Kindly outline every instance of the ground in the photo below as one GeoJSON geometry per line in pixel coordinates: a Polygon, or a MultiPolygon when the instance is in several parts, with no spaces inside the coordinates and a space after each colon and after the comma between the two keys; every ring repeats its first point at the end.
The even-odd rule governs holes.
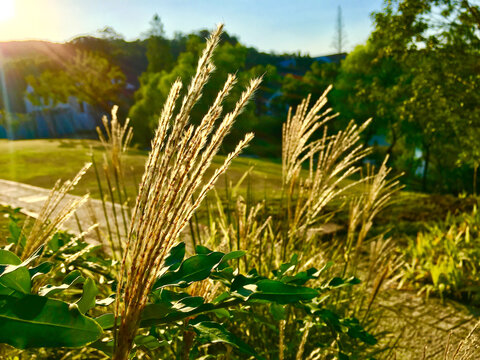
{"type": "MultiPolygon", "coordinates": [[[[385,330],[394,335],[384,338],[392,343],[396,342],[396,359],[442,359],[446,343],[456,344],[468,334],[475,324],[476,315],[472,309],[453,301],[444,301],[433,298],[427,300],[411,291],[400,291],[391,286],[378,300],[379,304],[384,310],[380,320],[385,330]]],[[[0,141],[0,178],[24,183],[50,189],[58,178],[67,179],[73,177],[85,162],[91,161],[92,152],[98,164],[102,163],[102,147],[99,142],[88,140],[30,140],[26,141],[0,141]]],[[[395,204],[380,215],[375,228],[382,232],[388,228],[400,247],[405,236],[413,236],[429,222],[443,220],[448,212],[468,211],[477,201],[461,199],[451,196],[429,195],[402,191],[395,199],[395,204]]],[[[227,179],[235,183],[250,167],[254,166],[250,179],[244,181],[242,186],[245,191],[249,181],[260,198],[266,195],[273,198],[279,196],[281,183],[281,166],[279,162],[242,157],[235,160],[229,170],[227,179]]],[[[125,157],[126,169],[133,169],[134,176],[127,181],[129,195],[136,192],[136,184],[140,179],[143,172],[147,151],[132,150],[125,157]]],[[[98,189],[94,171],[90,170],[76,188],[74,194],[80,195],[89,191],[95,199],[99,197],[98,189]]],[[[8,233],[8,219],[2,211],[6,207],[0,207],[0,243],[8,233]]],[[[225,187],[225,178],[221,178],[216,187],[222,193],[225,187]]],[[[223,160],[223,156],[216,156],[214,167],[219,167],[223,160]]],[[[342,225],[342,215],[335,219],[342,225]]]]}

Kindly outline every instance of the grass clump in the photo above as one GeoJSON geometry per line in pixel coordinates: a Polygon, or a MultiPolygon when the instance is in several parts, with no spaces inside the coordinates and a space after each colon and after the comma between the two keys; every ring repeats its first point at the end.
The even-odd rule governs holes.
{"type": "Polygon", "coordinates": [[[202,90],[214,68],[212,61],[212,56],[222,31],[220,25],[207,41],[206,47],[199,61],[196,75],[192,80],[178,113],[174,115],[175,104],[180,96],[182,85],[179,79],[174,83],[164,106],[154,138],[134,209],[121,272],[117,295],[117,315],[121,318],[113,359],[127,359],[133,344],[134,337],[139,326],[140,316],[147,303],[149,294],[158,275],[166,255],[171,248],[199,205],[220,175],[224,173],[230,163],[252,139],[253,135],[248,134],[227,157],[223,165],[204,183],[203,178],[224,138],[260,83],[259,79],[254,79],[238,101],[233,111],[225,115],[216,128],[215,124],[222,114],[222,103],[235,83],[235,75],[230,75],[214,102],[197,127],[189,125],[190,111],[201,96],[202,90]],[[200,190],[195,199],[193,197],[198,188],[200,190]]]}

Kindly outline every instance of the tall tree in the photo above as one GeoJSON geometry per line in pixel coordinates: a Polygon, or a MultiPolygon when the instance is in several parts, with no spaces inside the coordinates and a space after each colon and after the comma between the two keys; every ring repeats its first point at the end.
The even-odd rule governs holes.
{"type": "Polygon", "coordinates": [[[158,14],[155,14],[150,22],[150,28],[145,34],[147,37],[147,51],[146,53],[148,61],[148,67],[147,71],[154,73],[164,70],[169,71],[173,65],[173,59],[168,40],[163,36],[165,35],[164,26],[158,14]]]}
{"type": "MultiPolygon", "coordinates": [[[[476,156],[473,148],[468,149],[470,142],[462,140],[472,127],[480,126],[477,107],[480,100],[480,55],[479,24],[477,20],[478,7],[465,0],[386,0],[384,10],[374,14],[375,28],[363,52],[364,56],[358,57],[357,51],[349,55],[341,70],[354,75],[351,81],[343,81],[344,91],[351,90],[351,108],[354,114],[366,106],[371,107],[373,116],[381,119],[380,123],[393,125],[388,127],[390,136],[397,139],[397,144],[409,147],[409,155],[420,150],[423,161],[421,182],[424,190],[428,188],[429,180],[433,180],[436,189],[459,191],[459,178],[451,175],[458,172],[457,164],[467,157],[461,153],[470,152],[471,156],[476,156]],[[349,71],[348,67],[362,68],[363,75],[349,71]]],[[[339,78],[345,77],[345,72],[339,78]]]]}

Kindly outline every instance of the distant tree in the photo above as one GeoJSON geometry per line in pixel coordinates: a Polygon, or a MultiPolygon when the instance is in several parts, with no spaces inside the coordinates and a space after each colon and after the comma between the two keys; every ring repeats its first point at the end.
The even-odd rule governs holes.
{"type": "Polygon", "coordinates": [[[346,41],[346,36],[343,19],[341,6],[339,5],[337,9],[337,17],[335,27],[335,31],[332,43],[332,45],[335,50],[338,54],[342,53],[345,51],[345,47],[347,40],[346,41]]]}
{"type": "Polygon", "coordinates": [[[70,96],[76,97],[79,102],[83,101],[91,105],[100,109],[106,113],[109,113],[113,104],[119,102],[119,96],[125,85],[125,77],[120,68],[112,64],[105,58],[95,53],[87,52],[77,51],[76,55],[69,61],[63,64],[63,68],[43,71],[40,76],[28,76],[26,80],[29,85],[33,87],[34,92],[28,96],[32,102],[39,104],[50,104],[63,103],[67,102],[70,96]]]}
{"type": "MultiPolygon", "coordinates": [[[[135,103],[130,110],[129,114],[134,128],[134,137],[137,142],[145,145],[149,144],[161,107],[167,96],[172,83],[178,78],[183,79],[185,91],[191,76],[195,73],[197,62],[204,45],[204,40],[195,35],[190,35],[186,46],[187,50],[180,55],[174,67],[170,70],[163,70],[159,72],[148,72],[142,75],[142,85],[135,95],[135,103]]],[[[245,68],[245,63],[247,48],[239,44],[234,46],[227,42],[220,45],[215,54],[216,70],[204,91],[202,97],[192,111],[192,123],[199,123],[201,114],[205,113],[217,95],[217,91],[226,79],[228,73],[234,73],[245,68]]],[[[242,115],[238,125],[251,130],[254,125],[248,122],[253,120],[253,107],[249,107],[242,115]]],[[[239,72],[238,84],[233,91],[239,93],[247,82],[248,73],[239,72]]],[[[224,105],[225,112],[233,109],[234,104],[227,101],[224,105]]],[[[238,136],[237,129],[232,129],[231,137],[238,136]]]]}
{"type": "Polygon", "coordinates": [[[153,73],[159,72],[163,70],[170,70],[173,65],[173,58],[170,47],[169,41],[163,36],[165,35],[164,26],[158,14],[155,14],[150,22],[150,28],[144,34],[147,38],[147,49],[146,54],[148,61],[148,66],[147,71],[153,73]]]}
{"type": "Polygon", "coordinates": [[[465,155],[471,142],[461,140],[471,127],[480,127],[477,105],[480,101],[480,57],[479,24],[477,20],[478,7],[464,0],[388,0],[383,11],[374,14],[375,28],[365,47],[358,48],[348,56],[342,67],[337,86],[343,93],[344,105],[349,108],[352,117],[360,117],[369,112],[379,126],[379,132],[385,129],[392,143],[390,150],[394,151],[395,146],[407,146],[412,157],[419,148],[423,162],[422,188],[427,190],[429,178],[433,180],[437,189],[452,190],[462,186],[452,174],[457,171],[457,163],[464,163],[465,155]]]}
{"type": "Polygon", "coordinates": [[[100,38],[110,40],[124,40],[124,36],[116,31],[113,27],[109,26],[105,26],[105,27],[97,31],[100,38]]]}

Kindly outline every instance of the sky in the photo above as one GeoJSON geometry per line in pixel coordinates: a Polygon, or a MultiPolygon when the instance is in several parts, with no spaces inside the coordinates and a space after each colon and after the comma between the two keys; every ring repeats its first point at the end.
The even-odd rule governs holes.
{"type": "Polygon", "coordinates": [[[314,56],[330,54],[335,52],[332,42],[335,31],[338,7],[341,6],[346,37],[346,51],[352,50],[356,45],[365,43],[372,28],[371,13],[382,9],[383,0],[149,0],[0,0],[0,41],[36,39],[58,42],[68,41],[80,35],[95,34],[97,30],[109,25],[129,40],[137,38],[149,28],[149,22],[155,13],[159,15],[164,25],[167,37],[172,37],[175,32],[187,33],[205,28],[212,29],[218,22],[223,22],[228,33],[237,36],[243,44],[254,47],[262,51],[281,53],[300,53],[314,56]]]}

